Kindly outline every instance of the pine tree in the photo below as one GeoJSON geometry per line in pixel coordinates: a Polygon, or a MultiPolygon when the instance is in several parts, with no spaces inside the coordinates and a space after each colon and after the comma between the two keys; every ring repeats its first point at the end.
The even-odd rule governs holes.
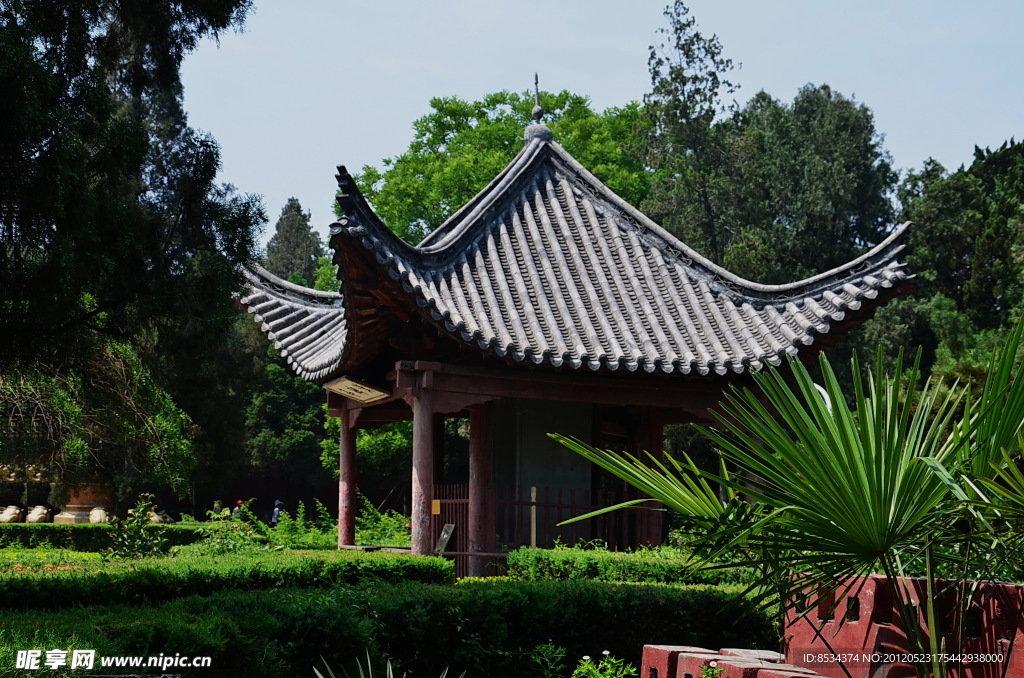
{"type": "Polygon", "coordinates": [[[315,280],[319,257],[325,254],[318,234],[310,226],[310,212],[304,212],[298,199],[292,197],[287,201],[275,226],[275,232],[267,246],[267,269],[282,278],[297,282],[305,286],[311,286],[315,280]]]}

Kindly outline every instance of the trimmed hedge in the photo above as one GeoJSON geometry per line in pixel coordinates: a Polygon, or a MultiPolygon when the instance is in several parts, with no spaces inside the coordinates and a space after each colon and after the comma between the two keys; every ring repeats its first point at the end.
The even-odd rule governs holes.
{"type": "MultiPolygon", "coordinates": [[[[102,552],[111,546],[111,539],[109,533],[112,527],[108,524],[9,523],[0,525],[0,547],[12,547],[33,548],[46,545],[56,548],[90,552],[102,552]]],[[[168,546],[183,546],[199,541],[203,535],[197,531],[194,524],[151,525],[146,529],[156,529],[165,528],[164,535],[168,542],[168,546]]]]}
{"type": "Polygon", "coordinates": [[[282,587],[302,587],[319,588],[345,584],[413,581],[449,585],[454,579],[453,563],[441,558],[381,552],[333,551],[279,551],[232,555],[153,558],[135,561],[80,562],[36,571],[14,569],[4,573],[4,582],[0,590],[0,610],[52,610],[81,605],[116,604],[141,604],[230,590],[254,591],[282,587]]]}
{"type": "Polygon", "coordinates": [[[352,588],[217,593],[205,598],[192,597],[142,609],[123,606],[95,607],[44,613],[6,614],[0,632],[0,666],[14,667],[14,653],[20,649],[96,649],[100,655],[174,656],[211,656],[212,664],[208,672],[189,670],[188,675],[273,677],[310,675],[322,655],[339,676],[369,649],[373,656],[390,656],[403,671],[428,678],[451,666],[449,675],[490,676],[530,675],[535,672],[530,656],[535,646],[550,642],[567,648],[567,664],[574,664],[582,654],[598,655],[605,649],[638,665],[644,643],[738,647],[773,647],[777,642],[770,622],[763,613],[725,588],[569,582],[479,582],[444,586],[409,583],[352,588]]]}
{"type": "Polygon", "coordinates": [[[616,582],[707,584],[751,583],[753,572],[748,568],[738,568],[703,570],[695,571],[692,564],[680,557],[669,558],[629,553],[596,550],[520,548],[508,554],[508,574],[512,579],[520,581],[569,580],[583,579],[616,582]]]}
{"type": "MultiPolygon", "coordinates": [[[[350,589],[312,590],[294,589],[255,592],[225,591],[206,597],[192,596],[148,608],[124,605],[95,606],[52,612],[24,612],[5,614],[0,625],[0,676],[38,676],[40,671],[16,670],[16,651],[28,649],[61,650],[96,650],[93,672],[105,674],[141,674],[267,678],[281,676],[312,677],[314,661],[323,656],[336,667],[355,657],[365,656],[365,649],[372,644],[373,623],[362,611],[359,598],[350,589]],[[151,668],[102,668],[101,657],[122,656],[156,657],[161,656],[212,657],[209,669],[151,668]]],[[[84,675],[66,668],[42,671],[48,676],[84,675]]]]}
{"type": "Polygon", "coordinates": [[[534,647],[549,642],[566,647],[568,664],[574,665],[582,655],[599,656],[604,649],[639,666],[643,644],[669,644],[711,647],[773,647],[779,644],[771,619],[739,594],[743,587],[617,584],[580,580],[574,581],[470,583],[449,588],[414,586],[399,586],[379,591],[373,609],[379,621],[377,647],[410,667],[414,675],[435,676],[451,664],[450,675],[467,671],[469,676],[502,676],[531,675],[537,671],[529,656],[534,647]]]}

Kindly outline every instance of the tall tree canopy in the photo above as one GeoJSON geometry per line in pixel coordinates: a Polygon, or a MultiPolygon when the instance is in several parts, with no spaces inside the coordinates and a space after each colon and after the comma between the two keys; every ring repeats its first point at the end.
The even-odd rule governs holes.
{"type": "MultiPolygon", "coordinates": [[[[278,350],[266,344],[261,332],[251,316],[241,319],[243,336],[254,338],[263,348],[253,356],[258,376],[244,409],[246,435],[245,446],[249,468],[257,473],[273,476],[284,493],[303,495],[315,481],[329,479],[319,460],[325,429],[324,391],[321,387],[294,374],[278,350]]],[[[294,197],[287,201],[267,247],[267,267],[273,274],[297,284],[337,290],[335,267],[323,253],[325,249],[310,224],[310,213],[303,212],[300,202],[294,197]]],[[[332,442],[337,447],[337,437],[332,442]]]]}
{"type": "Polygon", "coordinates": [[[652,89],[644,98],[643,114],[647,123],[645,135],[639,137],[638,149],[647,166],[655,169],[650,199],[642,204],[645,213],[693,247],[715,261],[721,262],[727,243],[723,231],[720,209],[729,200],[720,195],[723,189],[719,180],[722,166],[730,160],[722,129],[714,124],[718,117],[735,109],[735,102],[727,102],[722,99],[737,89],[726,77],[733,68],[732,61],[722,56],[722,47],[717,36],[705,37],[697,30],[696,21],[682,1],[677,0],[664,11],[669,27],[658,30],[663,42],[650,48],[649,65],[652,89]]]}
{"type": "Polygon", "coordinates": [[[182,495],[188,493],[190,475],[195,464],[191,436],[192,421],[160,386],[129,344],[110,340],[74,371],[39,365],[11,367],[0,373],[0,409],[7,423],[5,434],[0,435],[0,463],[21,482],[38,474],[51,485],[51,502],[60,505],[67,482],[97,482],[117,488],[119,500],[130,499],[140,486],[154,482],[166,484],[182,495]]]}
{"type": "Polygon", "coordinates": [[[43,2],[28,0],[0,0],[0,87],[5,102],[0,108],[0,167],[0,290],[0,360],[21,357],[63,358],[89,330],[116,337],[136,333],[152,319],[182,313],[198,316],[221,313],[236,282],[235,267],[253,257],[256,227],[264,219],[258,198],[234,196],[233,189],[215,184],[220,152],[213,139],[188,128],[181,105],[180,62],[199,40],[241,25],[252,0],[163,0],[156,2],[43,2]]]}
{"type": "Polygon", "coordinates": [[[267,245],[267,270],[285,279],[296,278],[292,281],[308,286],[313,286],[320,257],[324,256],[324,249],[319,236],[313,229],[310,222],[311,216],[309,212],[304,212],[298,199],[292,197],[287,201],[276,224],[274,233],[267,245]]]}
{"type": "Polygon", "coordinates": [[[1004,325],[1011,317],[1012,309],[1020,306],[1024,290],[1021,280],[1024,269],[1021,253],[1024,241],[1024,144],[1011,140],[995,151],[976,148],[972,164],[949,173],[934,160],[927,161],[922,170],[909,175],[902,188],[905,218],[915,221],[911,262],[919,276],[923,292],[942,295],[955,301],[957,310],[963,313],[981,330],[1004,325]]]}
{"type": "Polygon", "coordinates": [[[257,232],[265,218],[259,199],[215,182],[221,158],[216,141],[187,127],[179,69],[184,56],[204,39],[241,26],[252,0],[58,1],[0,0],[0,168],[0,403],[9,426],[0,438],[0,462],[27,463],[23,453],[30,447],[54,475],[69,481],[101,473],[126,490],[132,483],[157,480],[187,492],[196,432],[221,430],[234,377],[222,350],[237,314],[230,295],[239,285],[237,267],[255,257],[257,232]],[[35,398],[48,399],[50,409],[35,410],[42,419],[18,417],[35,398]]]}
{"type": "Polygon", "coordinates": [[[871,110],[827,87],[808,85],[800,89],[790,106],[760,92],[729,119],[720,123],[731,157],[717,169],[723,202],[717,210],[723,240],[730,244],[721,262],[739,274],[765,282],[779,283],[801,278],[841,265],[882,240],[892,230],[895,213],[891,200],[898,177],[876,131],[871,110]]]}
{"type": "Polygon", "coordinates": [[[884,237],[893,225],[892,197],[897,179],[868,108],[824,86],[804,86],[789,106],[760,91],[743,107],[727,99],[737,88],[726,78],[733,67],[716,36],[704,37],[684,3],[678,0],[665,11],[669,26],[661,31],[663,42],[652,47],[649,60],[652,88],[643,100],[647,135],[638,136],[637,151],[653,171],[650,196],[641,206],[646,213],[699,252],[742,276],[771,284],[789,281],[840,265],[884,237]]]}
{"type": "Polygon", "coordinates": [[[1024,258],[1024,145],[1011,140],[995,150],[976,148],[973,163],[950,173],[931,158],[918,170],[910,173],[900,186],[901,218],[912,221],[907,261],[917,276],[917,294],[885,306],[865,325],[861,341],[924,346],[926,364],[946,377],[972,381],[979,388],[987,367],[988,353],[1024,311],[1024,258]]]}
{"type": "MultiPolygon", "coordinates": [[[[405,154],[384,160],[384,171],[366,165],[355,180],[377,213],[394,232],[407,241],[415,244],[488,184],[523,147],[523,130],[531,122],[534,94],[503,92],[485,95],[480,101],[470,102],[453,97],[431,99],[432,112],[413,122],[414,138],[405,154]]],[[[648,192],[648,178],[639,159],[624,150],[640,121],[639,108],[635,103],[597,113],[590,108],[588,98],[565,91],[555,94],[540,92],[540,102],[545,111],[544,122],[551,128],[556,140],[613,190],[630,202],[639,202],[648,192]]]]}

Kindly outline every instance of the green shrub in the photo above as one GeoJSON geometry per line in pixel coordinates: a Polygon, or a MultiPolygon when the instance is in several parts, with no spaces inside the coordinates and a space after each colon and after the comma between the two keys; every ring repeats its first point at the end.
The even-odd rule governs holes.
{"type": "Polygon", "coordinates": [[[752,572],[749,568],[697,569],[685,555],[670,553],[665,558],[653,549],[636,553],[614,552],[600,550],[564,549],[540,549],[524,547],[508,553],[508,574],[513,580],[528,581],[588,579],[589,580],[664,583],[711,584],[744,583],[752,581],[752,572]]]}
{"type": "MultiPolygon", "coordinates": [[[[348,588],[338,587],[328,590],[290,590],[251,592],[220,592],[207,597],[194,596],[151,607],[108,605],[46,613],[19,613],[6,615],[0,631],[0,663],[4,675],[38,675],[39,671],[10,672],[15,665],[15,652],[24,649],[94,649],[98,653],[94,671],[100,672],[99,656],[207,656],[212,658],[209,669],[189,669],[187,675],[265,678],[280,676],[311,676],[314,659],[322,656],[338,665],[364,653],[371,642],[373,621],[361,613],[358,603],[362,598],[348,588]]],[[[71,674],[46,671],[47,676],[71,674]]],[[[148,673],[166,673],[153,667],[148,673]]]]}
{"type": "Polygon", "coordinates": [[[624,678],[637,675],[636,667],[622,659],[617,658],[606,650],[597,660],[588,655],[583,657],[572,674],[571,678],[624,678]]]}
{"type": "Polygon", "coordinates": [[[379,622],[375,639],[378,650],[419,675],[430,675],[450,666],[453,672],[476,676],[529,675],[537,671],[532,659],[535,648],[548,642],[566,648],[569,657],[596,656],[604,650],[639,666],[643,644],[669,644],[714,647],[774,647],[778,643],[771,618],[740,595],[742,587],[684,586],[619,584],[579,580],[569,581],[480,583],[453,587],[414,585],[374,587],[372,610],[379,622]]]}
{"type": "MultiPolygon", "coordinates": [[[[43,523],[34,524],[15,523],[11,524],[0,524],[0,548],[8,547],[23,548],[52,548],[86,552],[102,552],[111,547],[112,541],[109,534],[111,527],[107,524],[65,524],[43,523]]],[[[157,532],[161,531],[169,546],[178,546],[193,543],[203,536],[196,531],[197,522],[165,525],[146,525],[145,530],[157,532]]]]}
{"type": "Polygon", "coordinates": [[[356,519],[356,543],[360,545],[368,545],[392,547],[408,547],[411,543],[411,535],[409,530],[410,518],[404,516],[393,510],[380,512],[365,496],[361,496],[361,506],[356,519]]]}
{"type": "Polygon", "coordinates": [[[98,553],[74,551],[59,549],[23,549],[19,547],[8,547],[0,550],[0,575],[8,572],[32,570],[57,570],[76,566],[83,567],[90,563],[98,563],[103,556],[98,553]]]}
{"type": "Polygon", "coordinates": [[[324,549],[335,549],[337,545],[337,525],[324,506],[315,499],[316,517],[308,519],[304,503],[299,501],[294,517],[288,511],[281,511],[278,525],[268,532],[268,538],[272,544],[289,548],[309,550],[324,549]]]}
{"type": "Polygon", "coordinates": [[[236,515],[210,511],[206,522],[192,522],[193,527],[202,536],[197,542],[175,550],[181,553],[199,555],[217,555],[275,550],[285,548],[304,550],[332,550],[337,548],[337,534],[335,522],[321,502],[315,500],[316,516],[308,517],[304,504],[300,501],[294,516],[285,511],[281,511],[279,524],[275,527],[268,526],[250,511],[249,502],[245,502],[236,515]]]}
{"type": "Polygon", "coordinates": [[[178,555],[207,556],[223,555],[233,553],[251,553],[269,550],[269,541],[264,529],[242,519],[228,518],[197,523],[195,529],[201,538],[190,544],[175,548],[173,552],[178,555]]]}
{"type": "Polygon", "coordinates": [[[113,517],[110,522],[110,530],[108,534],[111,539],[111,547],[104,552],[104,557],[127,559],[134,559],[165,554],[170,547],[168,541],[165,537],[166,529],[164,525],[151,525],[149,515],[155,507],[152,494],[142,494],[139,498],[134,508],[125,519],[113,517]]]}
{"type": "Polygon", "coordinates": [[[279,551],[272,553],[152,558],[134,562],[74,563],[57,569],[47,568],[35,571],[13,571],[5,573],[4,586],[0,588],[0,609],[16,610],[39,609],[57,609],[80,605],[126,603],[135,604],[173,599],[194,594],[205,595],[232,589],[260,590],[286,586],[319,588],[365,582],[384,582],[419,581],[438,584],[450,584],[454,578],[452,563],[440,558],[380,552],[366,553],[352,551],[314,552],[279,551]]]}
{"type": "Polygon", "coordinates": [[[397,672],[420,676],[440,675],[447,667],[451,676],[526,676],[536,674],[536,648],[545,643],[565,648],[568,657],[600,656],[603,650],[638,666],[644,643],[724,647],[771,647],[775,643],[770,620],[743,599],[737,599],[734,588],[633,585],[577,581],[569,582],[501,583],[457,586],[408,583],[360,587],[338,586],[316,590],[231,591],[143,606],[122,604],[57,611],[6,613],[0,631],[0,666],[13,667],[16,649],[96,649],[102,655],[205,655],[214,658],[209,672],[191,672],[187,675],[248,676],[312,676],[321,656],[337,671],[356,669],[354,661],[368,652],[382,663],[389,659],[397,672]]]}

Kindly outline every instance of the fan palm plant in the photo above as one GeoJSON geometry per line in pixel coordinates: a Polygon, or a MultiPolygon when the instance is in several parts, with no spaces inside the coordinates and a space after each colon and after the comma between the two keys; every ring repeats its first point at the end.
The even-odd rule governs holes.
{"type": "MultiPolygon", "coordinates": [[[[937,660],[939,636],[923,629],[902,578],[923,568],[927,578],[926,627],[937,629],[934,606],[936,553],[960,553],[965,534],[981,534],[992,543],[994,530],[962,530],[965,517],[988,524],[980,511],[989,498],[977,488],[1006,488],[1024,493],[1011,460],[1024,415],[1024,379],[1013,377],[1013,362],[1023,323],[994,361],[981,396],[973,403],[966,387],[944,389],[933,383],[908,393],[900,385],[919,383],[919,357],[905,372],[902,352],[893,376],[884,374],[881,350],[873,372],[865,379],[855,358],[852,409],[824,355],[819,362],[824,388],[817,387],[804,364],[790,359],[788,376],[773,368],[753,375],[757,389],[731,390],[716,416],[720,427],[703,429],[740,474],[733,477],[701,471],[687,458],[683,463],[600,450],[573,439],[552,436],[710,533],[709,541],[719,553],[742,547],[755,554],[764,576],[760,583],[778,595],[783,606],[836,593],[847,595],[857,576],[881,572],[889,579],[912,653],[931,656],[934,660],[916,667],[919,675],[941,675],[945,669],[937,660]],[[722,502],[715,485],[730,489],[735,498],[722,502]],[[738,510],[739,494],[752,504],[752,510],[738,510]]],[[[642,501],[636,500],[577,518],[584,518],[642,501]]]]}

